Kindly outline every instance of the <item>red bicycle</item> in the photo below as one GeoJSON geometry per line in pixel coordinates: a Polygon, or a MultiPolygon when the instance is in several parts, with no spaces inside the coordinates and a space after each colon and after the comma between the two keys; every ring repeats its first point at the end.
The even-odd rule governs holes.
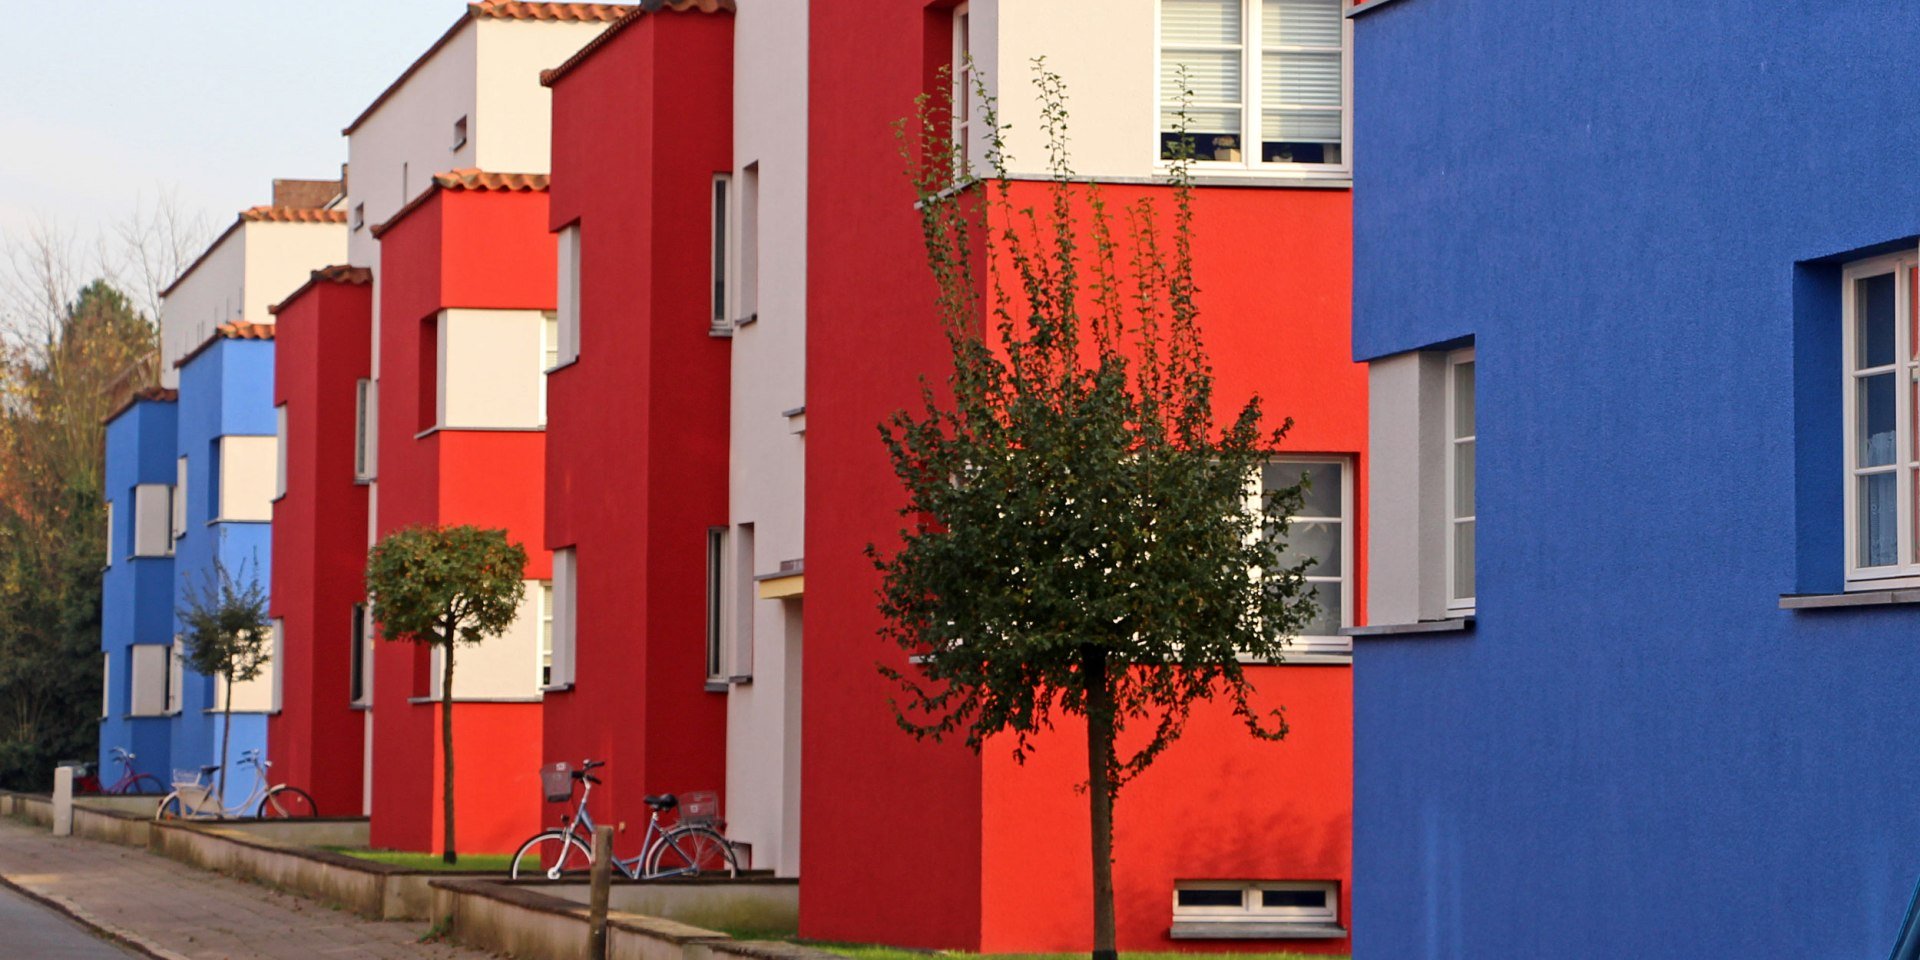
{"type": "Polygon", "coordinates": [[[134,766],[135,754],[116,746],[111,749],[113,760],[120,764],[122,772],[120,778],[111,785],[103,788],[101,792],[108,794],[125,795],[163,794],[168,792],[161,780],[153,775],[138,771],[134,766]]]}

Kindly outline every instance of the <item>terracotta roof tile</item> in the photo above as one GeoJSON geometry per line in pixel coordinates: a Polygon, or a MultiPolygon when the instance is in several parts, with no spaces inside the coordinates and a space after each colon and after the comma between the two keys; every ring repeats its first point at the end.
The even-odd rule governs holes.
{"type": "Polygon", "coordinates": [[[606,30],[594,38],[557,67],[541,71],[539,80],[543,86],[550,86],[571,71],[612,39],[647,13],[661,11],[714,13],[735,11],[735,0],[642,0],[641,4],[633,8],[606,30]]]}
{"type": "Polygon", "coordinates": [[[441,49],[449,43],[470,20],[507,20],[561,22],[613,23],[634,9],[626,4],[519,2],[515,0],[485,0],[478,3],[469,3],[461,17],[419,57],[396,77],[358,116],[342,130],[342,135],[350,135],[370,117],[441,49]]]}
{"type": "Polygon", "coordinates": [[[345,211],[334,209],[318,209],[283,206],[256,206],[240,213],[240,221],[247,222],[313,223],[345,223],[347,219],[345,211]]]}
{"type": "Polygon", "coordinates": [[[135,391],[103,418],[102,423],[108,423],[130,410],[138,403],[145,401],[169,403],[177,402],[178,390],[156,386],[149,386],[135,391]]]}
{"type": "Polygon", "coordinates": [[[216,325],[214,334],[205,341],[178,359],[174,363],[174,368],[182,368],[221,340],[237,339],[246,340],[275,340],[275,325],[271,323],[255,323],[240,319],[216,325]]]}
{"type": "Polygon", "coordinates": [[[614,22],[629,12],[631,8],[625,5],[596,3],[560,2],[518,2],[514,0],[483,0],[468,4],[469,15],[477,19],[500,19],[569,22],[614,22]]]}
{"type": "Polygon", "coordinates": [[[351,285],[366,285],[372,282],[372,272],[370,268],[345,265],[331,265],[312,271],[308,280],[277,303],[268,307],[269,315],[276,315],[287,305],[321,283],[331,283],[351,285]]]}
{"type": "Polygon", "coordinates": [[[548,189],[549,177],[543,174],[498,173],[464,167],[433,176],[433,186],[417,196],[384,222],[372,228],[373,235],[378,238],[440,191],[469,192],[543,192],[548,189]]]}

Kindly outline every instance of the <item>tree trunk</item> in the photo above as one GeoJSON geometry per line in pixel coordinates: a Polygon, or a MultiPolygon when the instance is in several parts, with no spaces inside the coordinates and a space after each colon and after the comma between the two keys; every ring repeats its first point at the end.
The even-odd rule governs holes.
{"type": "Polygon", "coordinates": [[[452,717],[453,705],[452,691],[454,671],[454,645],[450,638],[444,649],[441,703],[442,707],[443,797],[443,861],[450,865],[458,863],[455,843],[454,748],[452,717]]]}
{"type": "Polygon", "coordinates": [[[220,750],[220,767],[217,780],[217,794],[223,816],[225,808],[225,800],[224,789],[227,772],[231,726],[231,707],[234,683],[231,672],[226,675],[226,688],[223,727],[220,750]]]}
{"type": "Polygon", "coordinates": [[[1112,848],[1113,830],[1112,818],[1114,795],[1111,769],[1114,755],[1115,723],[1113,698],[1107,675],[1107,652],[1101,648],[1088,646],[1082,650],[1083,681],[1086,686],[1087,741],[1089,768],[1088,792],[1090,804],[1093,864],[1094,944],[1091,960],[1117,960],[1112,848]]]}

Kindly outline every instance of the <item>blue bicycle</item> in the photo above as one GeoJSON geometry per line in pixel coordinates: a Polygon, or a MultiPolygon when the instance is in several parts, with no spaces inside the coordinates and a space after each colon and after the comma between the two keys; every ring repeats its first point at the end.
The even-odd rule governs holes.
{"type": "MultiPolygon", "coordinates": [[[[737,877],[738,868],[733,847],[721,831],[725,825],[717,816],[717,797],[708,791],[677,796],[671,794],[643,798],[652,811],[640,854],[631,858],[612,857],[612,867],[629,879],[657,879],[705,876],[737,877]],[[661,814],[677,810],[680,814],[671,826],[662,827],[661,814]]],[[[591,846],[595,825],[588,811],[588,798],[594,785],[602,782],[588,771],[604,765],[604,761],[585,760],[577,771],[562,762],[541,769],[543,788],[548,802],[564,803],[573,797],[575,782],[581,785],[576,812],[564,820],[562,828],[540,832],[522,844],[511,863],[511,879],[584,880],[592,865],[591,846]]]]}

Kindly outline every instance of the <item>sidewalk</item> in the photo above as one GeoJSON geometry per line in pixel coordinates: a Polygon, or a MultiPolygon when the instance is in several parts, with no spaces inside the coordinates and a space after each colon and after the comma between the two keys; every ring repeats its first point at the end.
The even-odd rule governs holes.
{"type": "MultiPolygon", "coordinates": [[[[75,838],[56,839],[42,830],[10,819],[0,819],[0,877],[39,897],[51,900],[91,925],[101,927],[168,960],[231,960],[325,958],[378,958],[382,960],[477,960],[487,955],[446,945],[417,943],[426,930],[423,924],[373,921],[251,884],[196,870],[140,850],[75,838]]],[[[14,956],[4,934],[0,931],[0,957],[14,956]]]]}

